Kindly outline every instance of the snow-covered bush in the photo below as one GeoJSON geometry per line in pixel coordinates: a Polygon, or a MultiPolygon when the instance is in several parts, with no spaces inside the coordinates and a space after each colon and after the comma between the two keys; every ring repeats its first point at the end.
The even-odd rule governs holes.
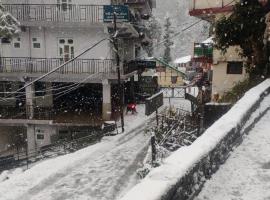
{"type": "Polygon", "coordinates": [[[11,37],[15,34],[16,34],[20,32],[20,27],[19,29],[20,24],[16,18],[14,17],[9,13],[4,11],[4,7],[0,4],[0,38],[5,37],[11,37]]]}

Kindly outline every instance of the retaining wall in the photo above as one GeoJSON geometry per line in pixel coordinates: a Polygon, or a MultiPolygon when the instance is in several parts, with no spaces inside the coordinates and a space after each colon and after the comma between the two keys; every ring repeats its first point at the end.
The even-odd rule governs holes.
{"type": "Polygon", "coordinates": [[[251,123],[246,124],[250,117],[260,105],[264,98],[270,94],[270,79],[264,80],[264,82],[248,91],[230,110],[217,121],[200,137],[190,146],[181,148],[165,160],[163,165],[155,169],[146,176],[143,180],[124,196],[121,200],[185,200],[192,199],[200,190],[206,180],[210,178],[212,174],[216,172],[220,166],[225,162],[233,148],[240,143],[245,132],[249,130],[269,108],[269,106],[264,111],[260,111],[257,117],[253,118],[251,123]]]}

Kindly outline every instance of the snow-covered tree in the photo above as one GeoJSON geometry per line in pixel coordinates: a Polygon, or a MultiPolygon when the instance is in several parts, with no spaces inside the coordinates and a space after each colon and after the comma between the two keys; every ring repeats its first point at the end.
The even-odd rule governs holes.
{"type": "Polygon", "coordinates": [[[146,34],[152,41],[149,45],[144,47],[144,49],[147,53],[149,57],[152,57],[154,53],[154,46],[159,42],[161,37],[162,29],[158,20],[153,16],[152,16],[146,25],[146,34]]]}
{"type": "Polygon", "coordinates": [[[170,18],[168,15],[165,19],[165,23],[164,28],[165,28],[164,33],[163,40],[164,38],[164,48],[165,46],[163,58],[165,62],[170,63],[172,61],[171,52],[171,48],[174,43],[173,42],[171,39],[171,34],[172,36],[173,32],[171,28],[172,22],[171,24],[170,18]]]}
{"type": "Polygon", "coordinates": [[[20,31],[19,26],[20,24],[15,17],[13,17],[10,13],[6,12],[5,12],[4,8],[0,3],[0,38],[7,37],[12,37],[12,36],[20,31]]]}
{"type": "Polygon", "coordinates": [[[234,45],[238,45],[242,48],[241,56],[247,58],[247,69],[250,75],[258,74],[262,74],[266,65],[267,61],[267,57],[265,53],[264,46],[264,34],[266,26],[265,21],[265,16],[268,10],[257,1],[251,0],[242,0],[241,2],[236,4],[234,8],[233,13],[228,17],[224,17],[219,20],[215,25],[215,33],[216,47],[226,53],[227,48],[234,45]]]}

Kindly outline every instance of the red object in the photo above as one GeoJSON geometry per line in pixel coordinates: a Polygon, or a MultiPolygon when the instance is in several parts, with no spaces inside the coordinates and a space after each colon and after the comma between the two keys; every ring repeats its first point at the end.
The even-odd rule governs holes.
{"type": "Polygon", "coordinates": [[[127,112],[126,112],[127,114],[130,110],[132,113],[132,114],[137,113],[136,108],[136,104],[134,103],[129,103],[127,106],[127,112]]]}

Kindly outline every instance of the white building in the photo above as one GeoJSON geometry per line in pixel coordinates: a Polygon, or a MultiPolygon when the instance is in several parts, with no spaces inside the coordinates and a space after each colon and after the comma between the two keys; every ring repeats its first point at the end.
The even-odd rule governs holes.
{"type": "MultiPolygon", "coordinates": [[[[212,88],[212,95],[217,93],[221,96],[226,92],[230,90],[234,85],[240,81],[244,80],[247,76],[243,63],[244,59],[238,55],[241,50],[238,46],[232,46],[228,48],[227,53],[223,54],[218,49],[214,48],[213,51],[213,62],[212,69],[213,73],[212,88]]],[[[210,23],[214,23],[223,16],[229,16],[233,9],[234,4],[239,1],[223,0],[208,1],[206,0],[190,0],[191,5],[189,15],[197,17],[201,19],[209,21],[210,23]]],[[[210,37],[208,40],[204,41],[204,43],[212,43],[212,39],[210,37]]]]}
{"type": "MultiPolygon", "coordinates": [[[[114,113],[113,106],[117,107],[117,98],[113,95],[117,91],[117,69],[113,44],[109,39],[113,32],[113,22],[104,23],[104,5],[125,5],[129,7],[128,22],[117,22],[121,80],[123,81],[133,77],[137,69],[124,64],[136,58],[139,54],[143,39],[142,35],[143,19],[147,19],[151,14],[152,7],[156,5],[154,0],[28,0],[2,0],[4,8],[21,22],[21,33],[12,39],[2,38],[0,49],[0,85],[1,95],[0,104],[1,113],[0,126],[8,132],[10,126],[19,127],[26,127],[28,146],[29,151],[51,143],[51,136],[57,134],[68,126],[74,128],[92,126],[87,110],[75,119],[74,115],[78,112],[71,109],[72,103],[76,104],[76,100],[72,101],[67,89],[79,89],[83,86],[84,94],[79,103],[88,99],[94,98],[91,109],[96,109],[97,113],[90,114],[97,116],[100,112],[102,120],[110,120],[114,113]],[[78,55],[102,39],[105,39],[92,50],[83,55],[56,72],[37,83],[26,88],[26,94],[14,94],[4,93],[13,91],[78,55]],[[64,108],[62,104],[66,97],[71,103],[64,108]],[[56,110],[67,110],[70,115],[64,115],[56,110]],[[9,97],[8,102],[3,97],[9,97]]],[[[2,131],[0,137],[6,137],[0,140],[0,156],[3,149],[9,150],[5,147],[8,135],[2,131]]],[[[94,124],[100,119],[91,119],[94,124]]],[[[80,94],[81,90],[74,93],[80,94]]]]}

